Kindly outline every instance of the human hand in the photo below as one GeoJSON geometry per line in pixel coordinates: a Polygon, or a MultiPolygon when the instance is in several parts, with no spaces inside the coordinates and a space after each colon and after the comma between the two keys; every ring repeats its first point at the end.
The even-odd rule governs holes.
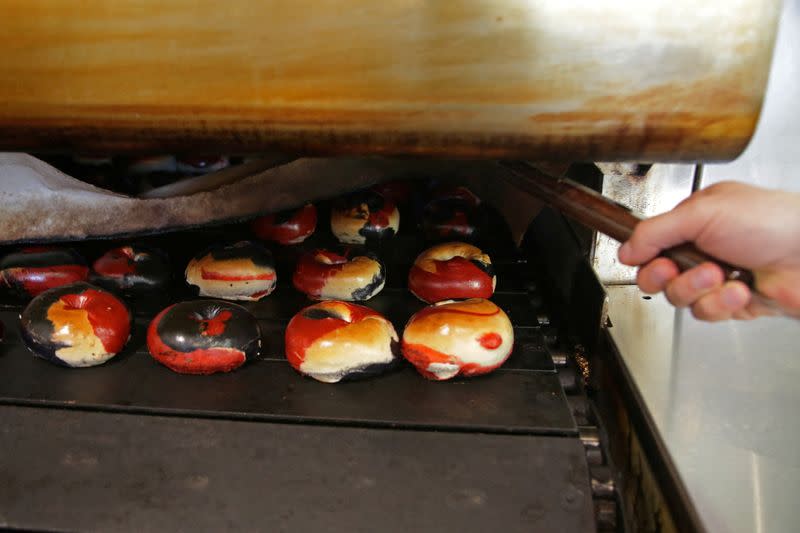
{"type": "Polygon", "coordinates": [[[800,194],[764,189],[740,183],[724,182],[702,189],[682,202],[671,211],[645,220],[638,224],[632,236],[618,251],[621,263],[640,267],[637,277],[638,286],[646,293],[664,292],[668,300],[677,307],[690,307],[695,318],[711,321],[730,319],[750,319],[764,315],[776,314],[776,310],[753,298],[750,289],[741,281],[725,281],[722,269],[714,263],[705,263],[682,273],[671,260],[657,256],[663,250],[685,242],[693,242],[699,249],[720,260],[754,271],[757,291],[772,302],[785,314],[800,318],[800,194]]]}

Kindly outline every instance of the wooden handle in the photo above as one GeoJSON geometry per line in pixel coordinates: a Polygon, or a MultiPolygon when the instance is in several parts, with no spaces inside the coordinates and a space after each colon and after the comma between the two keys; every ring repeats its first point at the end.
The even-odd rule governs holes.
{"type": "MultiPolygon", "coordinates": [[[[526,163],[517,161],[508,161],[501,164],[512,172],[507,178],[514,184],[524,190],[541,198],[544,202],[589,227],[607,235],[620,242],[625,242],[630,238],[636,226],[642,219],[624,206],[605,197],[593,190],[564,178],[551,177],[526,163]]],[[[662,251],[660,255],[673,260],[681,271],[688,270],[705,262],[713,262],[721,267],[727,280],[744,282],[750,289],[755,290],[755,279],[753,273],[714,258],[690,243],[686,243],[662,251]]]]}

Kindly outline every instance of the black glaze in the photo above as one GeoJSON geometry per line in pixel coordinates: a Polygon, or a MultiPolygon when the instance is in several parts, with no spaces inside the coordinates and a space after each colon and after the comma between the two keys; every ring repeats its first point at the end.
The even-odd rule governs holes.
{"type": "Polygon", "coordinates": [[[477,259],[471,259],[470,262],[472,263],[485,273],[491,278],[495,276],[495,270],[493,264],[484,262],[477,259]]]}
{"type": "Polygon", "coordinates": [[[331,318],[339,320],[345,320],[344,317],[335,312],[331,309],[312,308],[303,311],[302,313],[304,317],[313,320],[323,320],[327,318],[331,318]]]}
{"type": "MultiPolygon", "coordinates": [[[[102,290],[101,288],[85,282],[77,282],[72,284],[61,286],[44,292],[33,299],[22,312],[20,322],[20,333],[25,344],[34,355],[64,367],[73,368],[57,356],[56,351],[69,345],[53,342],[54,326],[47,317],[48,309],[63,296],[69,294],[79,294],[89,289],[102,290]]],[[[130,309],[126,306],[130,318],[131,316],[130,309]]]]}
{"type": "Polygon", "coordinates": [[[377,261],[380,266],[379,270],[373,277],[367,285],[359,289],[352,291],[351,295],[354,300],[362,301],[368,298],[378,286],[386,282],[386,268],[383,262],[379,260],[375,254],[369,253],[367,254],[363,254],[377,261]]]}
{"type": "Polygon", "coordinates": [[[163,344],[179,352],[188,353],[197,350],[216,348],[232,348],[242,351],[248,360],[256,358],[259,354],[260,329],[256,320],[251,313],[241,306],[220,300],[194,300],[176,304],[163,314],[156,326],[156,331],[163,344]],[[232,314],[225,324],[224,331],[216,335],[203,335],[205,321],[215,318],[224,311],[228,311],[232,314]]]}
{"type": "Polygon", "coordinates": [[[275,268],[275,264],[272,253],[264,246],[259,243],[252,241],[241,241],[234,244],[222,245],[215,245],[205,250],[200,254],[196,256],[197,261],[209,253],[214,260],[250,259],[257,267],[268,268],[275,268]]]}
{"type": "Polygon", "coordinates": [[[30,251],[23,250],[11,253],[3,257],[0,261],[0,270],[11,268],[31,268],[48,267],[64,265],[75,265],[86,266],[86,261],[74,250],[70,248],[31,248],[30,251]]]}
{"type": "Polygon", "coordinates": [[[344,210],[356,209],[357,213],[356,218],[363,219],[363,225],[358,233],[365,238],[365,244],[369,246],[376,245],[382,241],[390,239],[395,235],[395,229],[391,227],[378,227],[370,223],[369,219],[371,213],[375,213],[381,211],[388,204],[395,205],[375,191],[369,190],[365,190],[349,195],[343,200],[337,203],[337,209],[344,210]],[[364,205],[368,206],[366,210],[362,207],[364,205]]]}
{"type": "MultiPolygon", "coordinates": [[[[171,279],[171,271],[168,259],[164,253],[158,250],[137,245],[129,245],[135,257],[129,260],[129,264],[135,269],[134,273],[118,275],[109,275],[100,273],[93,269],[90,278],[92,282],[104,288],[125,293],[135,294],[167,288],[171,279]]],[[[104,256],[114,252],[122,247],[107,251],[104,256]]]]}

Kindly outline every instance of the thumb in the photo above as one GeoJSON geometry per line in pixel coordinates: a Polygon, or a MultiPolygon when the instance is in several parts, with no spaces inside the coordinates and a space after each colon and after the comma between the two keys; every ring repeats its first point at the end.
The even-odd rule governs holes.
{"type": "Polygon", "coordinates": [[[633,266],[643,264],[655,258],[663,250],[682,243],[696,240],[713,216],[713,211],[698,209],[696,200],[691,197],[671,211],[642,221],[638,223],[631,237],[623,244],[618,253],[619,258],[622,263],[633,266]]]}

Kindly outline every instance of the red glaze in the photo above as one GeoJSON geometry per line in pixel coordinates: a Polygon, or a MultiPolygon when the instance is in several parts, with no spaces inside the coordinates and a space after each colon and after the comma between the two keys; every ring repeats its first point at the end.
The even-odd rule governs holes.
{"type": "Polygon", "coordinates": [[[384,208],[378,211],[371,211],[368,218],[368,223],[373,227],[381,229],[388,227],[390,223],[388,215],[394,210],[395,206],[391,201],[387,200],[384,205],[384,208]]]}
{"type": "Polygon", "coordinates": [[[268,280],[272,280],[276,278],[276,273],[265,273],[253,275],[246,275],[234,276],[211,271],[204,268],[200,270],[202,279],[207,280],[238,281],[268,280]]]}
{"type": "Polygon", "coordinates": [[[344,264],[348,261],[348,257],[326,250],[318,249],[311,253],[305,254],[299,259],[292,279],[294,287],[301,292],[313,298],[318,297],[324,288],[327,280],[338,272],[342,270],[344,264]],[[317,256],[323,256],[329,260],[332,264],[327,264],[317,260],[317,256]]]}
{"type": "Polygon", "coordinates": [[[135,261],[130,247],[119,247],[105,254],[96,260],[93,265],[93,270],[99,274],[106,276],[113,276],[117,277],[136,273],[135,261]]]}
{"type": "Polygon", "coordinates": [[[308,204],[292,213],[288,219],[280,222],[276,222],[277,214],[272,214],[257,218],[253,223],[253,230],[257,237],[263,240],[273,241],[282,244],[294,244],[302,241],[313,233],[316,227],[317,221],[317,212],[314,205],[308,204]]]}
{"type": "Polygon", "coordinates": [[[212,319],[202,319],[196,318],[195,320],[200,323],[201,333],[204,336],[217,336],[225,332],[226,326],[226,322],[233,316],[231,312],[226,310],[221,312],[212,319]]]}
{"type": "Polygon", "coordinates": [[[79,265],[57,265],[59,266],[39,267],[24,267],[7,269],[5,276],[10,277],[21,283],[26,293],[32,296],[36,296],[49,289],[76,282],[86,280],[88,276],[89,270],[87,266],[79,265]]]}
{"type": "Polygon", "coordinates": [[[189,352],[180,352],[168,346],[162,342],[157,332],[157,326],[161,318],[174,306],[169,306],[155,317],[148,327],[147,336],[148,349],[155,359],[174,371],[181,373],[200,374],[211,374],[217,372],[227,372],[237,368],[245,362],[246,356],[244,352],[233,348],[218,348],[200,349],[189,352]]]}
{"type": "Polygon", "coordinates": [[[340,318],[328,317],[320,319],[312,319],[303,315],[304,309],[298,313],[292,318],[287,326],[285,336],[286,355],[289,362],[294,368],[299,369],[304,360],[306,351],[310,345],[319,338],[328,333],[353,323],[358,322],[369,316],[382,316],[378,312],[366,307],[346,302],[336,302],[347,307],[350,313],[350,322],[346,321],[340,318]]]}
{"type": "MultiPolygon", "coordinates": [[[[498,308],[489,313],[474,312],[458,309],[447,308],[446,313],[452,313],[473,316],[488,317],[495,316],[502,311],[498,308]]],[[[428,306],[418,311],[414,316],[415,318],[420,319],[427,317],[428,315],[441,313],[443,308],[436,306],[428,306]]]]}
{"type": "Polygon", "coordinates": [[[347,262],[347,257],[338,254],[327,250],[315,250],[312,253],[303,255],[297,263],[297,267],[292,276],[292,283],[298,291],[308,295],[313,298],[317,297],[321,294],[327,280],[341,270],[343,265],[347,262]],[[331,263],[329,265],[316,260],[317,255],[325,256],[331,263]]]}
{"type": "Polygon", "coordinates": [[[481,335],[481,336],[477,339],[480,345],[487,349],[493,350],[499,348],[502,343],[502,338],[499,334],[492,332],[481,335]]]}
{"type": "Polygon", "coordinates": [[[450,299],[475,298],[490,298],[494,291],[492,279],[487,273],[470,261],[463,257],[454,257],[445,261],[434,261],[436,272],[429,272],[414,264],[410,269],[408,282],[410,290],[421,299],[428,302],[435,302],[450,299]]]}
{"type": "Polygon", "coordinates": [[[426,370],[427,366],[431,363],[449,363],[458,364],[457,359],[422,344],[414,344],[403,341],[401,345],[403,356],[416,367],[417,371],[425,377],[434,380],[439,380],[436,375],[426,370]]]}
{"type": "Polygon", "coordinates": [[[107,352],[112,353],[117,353],[122,350],[130,335],[130,315],[126,307],[115,297],[109,293],[92,289],[88,289],[78,294],[66,294],[59,298],[68,308],[84,310],[95,334],[100,340],[107,352]]]}
{"type": "Polygon", "coordinates": [[[455,211],[449,221],[437,225],[436,228],[440,236],[444,237],[448,236],[457,237],[470,237],[474,231],[474,229],[464,211],[455,211]]]}

